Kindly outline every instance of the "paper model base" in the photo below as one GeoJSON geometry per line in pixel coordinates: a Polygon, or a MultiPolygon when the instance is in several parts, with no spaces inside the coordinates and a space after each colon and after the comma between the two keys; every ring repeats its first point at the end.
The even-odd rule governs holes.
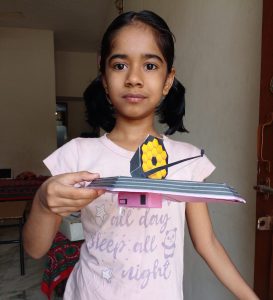
{"type": "MultiPolygon", "coordinates": [[[[232,203],[237,202],[242,203],[246,202],[233,188],[224,183],[217,183],[201,182],[177,180],[170,180],[164,179],[160,180],[145,178],[137,178],[122,176],[99,178],[92,181],[87,187],[94,189],[104,189],[109,192],[115,193],[116,192],[146,194],[159,194],[167,200],[182,202],[225,202],[232,203]]],[[[140,197],[136,200],[130,200],[126,202],[133,203],[141,201],[140,197]]]]}
{"type": "Polygon", "coordinates": [[[160,194],[152,193],[148,193],[128,192],[119,192],[118,195],[118,200],[119,206],[129,207],[133,207],[138,208],[136,207],[149,208],[161,208],[162,206],[162,195],[160,194]]]}

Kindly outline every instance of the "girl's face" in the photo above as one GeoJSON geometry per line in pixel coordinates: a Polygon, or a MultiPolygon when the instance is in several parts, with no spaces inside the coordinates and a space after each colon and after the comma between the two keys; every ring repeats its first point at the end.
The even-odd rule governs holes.
{"type": "Polygon", "coordinates": [[[153,117],[155,109],[160,102],[162,97],[168,94],[169,89],[172,85],[174,77],[174,69],[167,75],[167,65],[154,37],[154,32],[150,27],[140,22],[135,23],[124,27],[118,32],[113,40],[110,54],[106,61],[105,73],[103,76],[103,83],[107,94],[115,108],[116,116],[118,119],[120,117],[138,120],[148,117],[153,117]]]}

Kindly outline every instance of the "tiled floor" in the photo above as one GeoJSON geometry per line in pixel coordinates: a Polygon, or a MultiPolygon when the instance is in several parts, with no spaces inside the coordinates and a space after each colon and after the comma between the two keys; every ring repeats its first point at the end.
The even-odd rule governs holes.
{"type": "MultiPolygon", "coordinates": [[[[26,274],[23,276],[20,275],[20,269],[19,248],[19,244],[10,244],[6,245],[0,245],[0,300],[13,300],[17,299],[28,300],[44,300],[48,298],[40,291],[40,286],[42,278],[43,271],[45,264],[45,257],[39,260],[34,260],[25,254],[25,270],[26,274]]],[[[18,234],[16,228],[0,228],[0,239],[4,240],[6,238],[17,238],[18,234]]]]}

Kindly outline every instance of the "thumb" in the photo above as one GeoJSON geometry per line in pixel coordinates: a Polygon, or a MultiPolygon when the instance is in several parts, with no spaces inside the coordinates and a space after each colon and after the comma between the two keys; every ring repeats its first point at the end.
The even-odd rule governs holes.
{"type": "Polygon", "coordinates": [[[67,185],[85,186],[85,182],[90,182],[96,178],[98,178],[101,176],[97,173],[93,173],[86,171],[79,171],[81,172],[67,173],[65,177],[63,183],[67,185]]]}

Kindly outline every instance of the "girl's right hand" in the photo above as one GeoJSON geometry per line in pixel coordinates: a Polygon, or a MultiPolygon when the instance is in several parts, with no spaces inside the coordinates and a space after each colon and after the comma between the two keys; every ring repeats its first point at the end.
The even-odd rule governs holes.
{"type": "Polygon", "coordinates": [[[94,179],[99,177],[99,174],[95,174],[84,171],[80,171],[82,172],[70,173],[54,176],[45,181],[39,189],[37,193],[40,201],[39,201],[43,209],[47,211],[63,217],[80,210],[105,192],[104,190],[97,190],[85,188],[81,188],[75,187],[75,184],[80,184],[84,182],[92,181],[94,179]]]}

